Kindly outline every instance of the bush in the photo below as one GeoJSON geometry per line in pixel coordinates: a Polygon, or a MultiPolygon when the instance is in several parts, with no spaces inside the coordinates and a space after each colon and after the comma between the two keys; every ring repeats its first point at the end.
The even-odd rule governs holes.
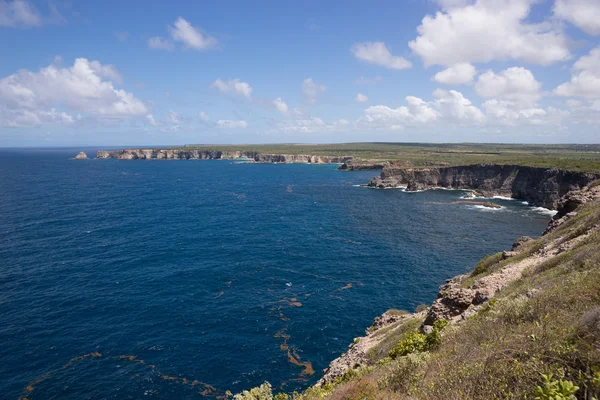
{"type": "Polygon", "coordinates": [[[535,396],[536,394],[535,400],[577,400],[576,396],[574,395],[580,388],[570,381],[564,380],[552,380],[552,374],[542,375],[544,379],[544,385],[536,387],[535,396]]]}
{"type": "Polygon", "coordinates": [[[264,382],[261,386],[253,388],[249,391],[244,391],[241,393],[237,394],[232,398],[235,400],[273,400],[272,388],[269,382],[264,382]]]}
{"type": "Polygon", "coordinates": [[[438,348],[441,343],[441,331],[447,326],[448,322],[446,319],[435,320],[433,329],[431,333],[427,335],[426,340],[426,350],[434,350],[438,348]]]}
{"type": "Polygon", "coordinates": [[[432,332],[427,335],[425,335],[417,331],[412,333],[397,343],[388,354],[392,359],[410,354],[437,349],[437,348],[441,342],[441,331],[445,328],[449,321],[442,319],[439,320],[435,321],[432,332]]]}

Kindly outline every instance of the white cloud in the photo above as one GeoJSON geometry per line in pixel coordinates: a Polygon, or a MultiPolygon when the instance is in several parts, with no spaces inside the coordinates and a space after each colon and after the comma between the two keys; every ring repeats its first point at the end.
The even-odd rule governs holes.
{"type": "Polygon", "coordinates": [[[436,98],[435,105],[444,118],[453,122],[467,122],[482,123],[485,119],[484,114],[466,98],[464,97],[462,93],[454,90],[446,91],[447,90],[436,89],[433,94],[436,98]]]}
{"type": "Polygon", "coordinates": [[[217,127],[220,128],[236,129],[237,128],[247,128],[248,125],[246,121],[242,120],[218,120],[217,123],[217,127]]]}
{"type": "Polygon", "coordinates": [[[325,85],[315,83],[312,78],[306,78],[303,82],[302,89],[304,96],[308,103],[312,104],[316,102],[319,95],[327,89],[325,85]]]}
{"type": "Polygon", "coordinates": [[[216,89],[220,92],[224,94],[246,97],[250,101],[253,89],[248,83],[240,81],[239,79],[235,79],[227,81],[225,81],[218,79],[210,86],[216,89]]]}
{"type": "Polygon", "coordinates": [[[468,63],[458,63],[446,69],[435,74],[434,80],[440,83],[447,84],[466,84],[472,82],[473,79],[476,73],[476,70],[474,66],[468,63]]]}
{"type": "Polygon", "coordinates": [[[541,96],[540,91],[541,87],[541,83],[537,81],[531,71],[522,67],[512,67],[497,73],[490,70],[480,75],[475,85],[475,89],[478,95],[485,98],[496,98],[505,100],[516,101],[525,104],[530,104],[536,102],[541,96]]]}
{"type": "Polygon", "coordinates": [[[362,76],[354,82],[357,85],[374,85],[383,81],[383,78],[380,76],[376,76],[371,78],[362,76]]]}
{"type": "MultiPolygon", "coordinates": [[[[123,79],[122,75],[114,65],[103,65],[98,61],[94,60],[94,61],[89,62],[90,68],[99,76],[113,81],[117,83],[122,83],[123,79]]],[[[56,64],[56,58],[55,61],[56,64]]]]}
{"type": "Polygon", "coordinates": [[[198,29],[194,27],[187,21],[184,18],[180,17],[174,22],[174,26],[169,26],[168,28],[173,40],[184,43],[188,47],[197,50],[206,50],[212,48],[217,45],[218,42],[215,38],[203,33],[198,29]]]}
{"type": "Polygon", "coordinates": [[[378,125],[391,126],[399,126],[421,124],[437,120],[440,116],[439,112],[433,109],[431,105],[419,98],[411,96],[406,97],[407,106],[401,106],[395,109],[382,105],[368,107],[364,112],[364,121],[378,125]]]}
{"type": "Polygon", "coordinates": [[[600,99],[600,46],[591,50],[589,54],[581,57],[573,66],[573,71],[570,82],[563,83],[554,89],[554,93],[560,96],[572,96],[583,97],[591,99],[600,99]]]}
{"type": "Polygon", "coordinates": [[[406,126],[421,126],[441,122],[457,124],[468,124],[477,125],[485,122],[485,115],[459,92],[453,90],[447,91],[439,89],[433,93],[435,100],[428,102],[413,96],[407,96],[405,100],[408,105],[392,108],[382,105],[368,107],[364,110],[364,114],[358,121],[359,126],[366,128],[393,130],[401,129],[406,126]]]}
{"type": "Polygon", "coordinates": [[[558,17],[570,22],[590,35],[600,35],[600,2],[597,0],[556,0],[554,7],[554,14],[558,17]]]}
{"type": "Polygon", "coordinates": [[[90,61],[84,58],[77,58],[71,68],[60,68],[55,65],[50,65],[35,72],[24,70],[0,79],[0,112],[3,116],[3,124],[11,126],[24,125],[36,125],[47,122],[48,118],[63,122],[68,121],[66,110],[84,113],[94,117],[103,119],[112,118],[123,118],[135,116],[142,116],[147,114],[146,106],[131,93],[115,88],[112,81],[102,79],[116,76],[116,69],[111,66],[105,66],[96,61],[90,61]],[[63,108],[65,111],[55,111],[63,108]]]}
{"type": "Polygon", "coordinates": [[[473,4],[460,4],[438,12],[434,16],[426,15],[417,29],[419,36],[408,44],[414,53],[423,59],[425,66],[438,64],[449,66],[461,63],[482,63],[498,60],[516,59],[536,64],[546,65],[567,59],[571,56],[567,46],[567,39],[559,27],[548,22],[533,24],[525,22],[536,0],[512,0],[508,1],[492,0],[478,0],[473,4]]]}
{"type": "Polygon", "coordinates": [[[363,43],[356,43],[351,49],[352,52],[357,59],[376,65],[377,65],[392,69],[404,69],[409,68],[412,66],[411,62],[402,57],[392,55],[389,50],[383,42],[367,42],[363,43]]]}
{"type": "Polygon", "coordinates": [[[539,125],[547,122],[546,119],[548,112],[538,106],[524,107],[518,103],[510,101],[492,99],[486,101],[482,106],[486,112],[486,115],[491,119],[490,123],[497,123],[509,125],[528,124],[534,124],[539,125]]]}
{"type": "Polygon", "coordinates": [[[273,104],[277,110],[283,114],[287,114],[289,109],[288,110],[288,106],[280,97],[273,100],[273,104]]]}
{"type": "Polygon", "coordinates": [[[42,19],[35,6],[31,5],[26,1],[22,0],[16,0],[10,1],[0,0],[0,26],[11,27],[33,27],[42,25],[42,19]]]}
{"type": "Polygon", "coordinates": [[[204,112],[200,112],[199,115],[200,119],[205,122],[209,121],[209,119],[210,119],[208,114],[204,112]]]}
{"type": "Polygon", "coordinates": [[[153,115],[152,114],[148,114],[147,113],[146,118],[149,124],[153,126],[157,126],[157,123],[153,115]]]}
{"type": "Polygon", "coordinates": [[[369,102],[367,101],[369,100],[367,96],[361,93],[358,93],[356,96],[355,101],[359,103],[369,102]]]}
{"type": "Polygon", "coordinates": [[[174,44],[170,41],[162,38],[158,36],[153,37],[149,38],[148,43],[149,48],[154,49],[162,50],[166,50],[170,51],[174,49],[174,44]]]}

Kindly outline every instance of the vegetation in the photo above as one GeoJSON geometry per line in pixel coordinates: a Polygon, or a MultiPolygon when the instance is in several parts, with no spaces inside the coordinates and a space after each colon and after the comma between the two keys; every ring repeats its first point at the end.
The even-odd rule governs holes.
{"type": "Polygon", "coordinates": [[[340,156],[349,155],[373,162],[389,161],[399,163],[399,165],[416,167],[450,165],[462,165],[482,163],[514,164],[545,167],[557,167],[563,169],[583,171],[600,171],[600,145],[531,145],[499,144],[473,144],[469,143],[457,144],[390,143],[345,143],[341,144],[276,144],[254,145],[185,145],[185,149],[232,151],[240,150],[267,153],[302,154],[340,156]]]}
{"type": "Polygon", "coordinates": [[[578,214],[551,233],[523,244],[519,254],[503,261],[497,254],[480,261],[480,277],[533,254],[551,243],[558,244],[558,254],[552,253],[546,261],[533,264],[524,274],[482,307],[478,313],[450,329],[444,329],[445,322],[438,321],[433,331],[427,335],[418,330],[421,320],[408,318],[373,333],[384,338],[369,356],[371,365],[349,371],[333,383],[289,395],[289,400],[444,399],[518,399],[528,398],[544,400],[599,399],[600,393],[600,203],[588,203],[578,209],[578,214]],[[569,247],[561,246],[568,241],[569,247]]]}

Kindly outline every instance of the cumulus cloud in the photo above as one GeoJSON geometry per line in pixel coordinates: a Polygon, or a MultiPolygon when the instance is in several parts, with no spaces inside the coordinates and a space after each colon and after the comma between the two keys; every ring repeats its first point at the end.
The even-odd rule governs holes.
{"type": "Polygon", "coordinates": [[[359,103],[369,102],[367,101],[369,100],[367,96],[361,93],[358,93],[356,96],[355,101],[359,103]]]}
{"type": "Polygon", "coordinates": [[[436,99],[434,103],[436,107],[442,115],[445,118],[453,122],[469,122],[480,123],[484,121],[485,117],[481,110],[472,104],[471,101],[464,97],[462,93],[454,90],[445,91],[447,90],[436,89],[433,94],[436,99]]]}
{"type": "Polygon", "coordinates": [[[242,120],[218,120],[217,123],[217,127],[220,128],[230,129],[243,128],[247,128],[248,125],[246,121],[242,120]]]}
{"type": "Polygon", "coordinates": [[[600,46],[591,50],[589,54],[581,57],[573,66],[573,70],[570,82],[563,83],[554,89],[554,93],[560,96],[567,96],[582,97],[590,99],[600,99],[600,46]]]}
{"type": "Polygon", "coordinates": [[[600,35],[600,3],[596,0],[556,0],[554,7],[554,14],[561,19],[567,20],[587,33],[591,35],[600,35]]]}
{"type": "Polygon", "coordinates": [[[273,100],[273,104],[277,110],[283,114],[287,114],[288,112],[288,106],[280,97],[273,100]]]}
{"type": "Polygon", "coordinates": [[[325,85],[315,83],[312,78],[307,78],[303,81],[302,90],[305,98],[308,103],[312,104],[316,102],[319,95],[327,89],[325,85]]]}
{"type": "Polygon", "coordinates": [[[38,72],[24,70],[0,79],[0,120],[3,125],[12,126],[31,126],[53,121],[70,123],[74,120],[67,111],[82,113],[101,119],[111,119],[147,115],[146,105],[131,93],[115,88],[112,81],[102,78],[114,78],[120,75],[114,66],[100,64],[98,61],[90,61],[84,58],[78,58],[70,68],[63,68],[53,65],[43,68],[38,72]]]}
{"type": "Polygon", "coordinates": [[[148,47],[152,49],[162,50],[166,50],[170,51],[174,49],[174,44],[170,41],[157,36],[148,39],[148,47]]]}
{"type": "Polygon", "coordinates": [[[235,79],[227,81],[225,81],[218,79],[210,86],[213,88],[224,94],[244,97],[249,100],[251,99],[253,89],[248,83],[240,81],[239,79],[235,79]]]}
{"type": "Polygon", "coordinates": [[[376,65],[377,65],[392,69],[404,69],[409,68],[412,66],[411,62],[402,57],[392,55],[389,50],[383,42],[367,42],[363,43],[356,43],[351,49],[352,52],[357,59],[376,65]]]}
{"type": "Polygon", "coordinates": [[[409,46],[415,54],[423,59],[425,66],[436,65],[451,66],[460,63],[482,63],[498,60],[516,59],[535,64],[547,65],[570,58],[570,53],[567,46],[567,39],[559,27],[547,22],[534,24],[525,22],[536,0],[511,0],[507,1],[491,0],[478,0],[471,4],[459,2],[455,5],[433,15],[426,15],[417,29],[419,36],[414,40],[409,42],[409,46]]]}
{"type": "Polygon", "coordinates": [[[529,107],[524,107],[519,103],[511,101],[493,99],[485,101],[482,106],[486,113],[492,124],[496,123],[513,126],[517,125],[526,124],[539,125],[557,121],[554,119],[547,118],[552,115],[559,117],[558,110],[549,107],[548,111],[538,106],[533,105],[529,107]]]}
{"type": "Polygon", "coordinates": [[[181,17],[177,17],[179,18],[174,22],[173,26],[169,26],[168,29],[173,40],[181,42],[188,48],[199,50],[206,50],[215,47],[218,43],[217,39],[208,35],[191,25],[188,21],[181,17]]]}
{"type": "Polygon", "coordinates": [[[480,75],[475,85],[475,89],[478,95],[485,98],[495,98],[519,102],[525,104],[530,104],[536,102],[541,96],[540,91],[541,87],[541,83],[537,81],[531,71],[522,67],[512,67],[497,73],[490,70],[480,75]]]}
{"type": "Polygon", "coordinates": [[[208,114],[204,112],[200,112],[199,115],[200,119],[205,122],[208,122],[209,120],[210,119],[208,114]]]}
{"type": "Polygon", "coordinates": [[[23,0],[16,0],[10,1],[0,0],[0,26],[11,27],[33,27],[42,25],[42,19],[36,7],[23,0]]]}
{"type": "Polygon", "coordinates": [[[481,124],[486,120],[483,113],[459,92],[453,90],[447,91],[439,89],[433,92],[434,100],[428,102],[418,97],[410,96],[405,97],[406,105],[394,108],[382,105],[372,106],[365,109],[362,117],[357,121],[358,125],[367,128],[394,130],[401,129],[406,126],[420,126],[443,121],[456,124],[481,124]]]}
{"type": "Polygon", "coordinates": [[[437,120],[441,116],[437,110],[433,109],[431,105],[419,98],[412,96],[408,96],[405,98],[407,106],[401,106],[397,108],[391,108],[383,105],[371,106],[364,110],[364,114],[363,121],[377,125],[398,128],[405,125],[409,125],[422,124],[437,120]]]}
{"type": "Polygon", "coordinates": [[[444,70],[439,72],[434,76],[434,80],[440,83],[447,84],[466,84],[472,82],[473,79],[476,73],[476,70],[474,66],[468,63],[458,63],[444,70]]]}

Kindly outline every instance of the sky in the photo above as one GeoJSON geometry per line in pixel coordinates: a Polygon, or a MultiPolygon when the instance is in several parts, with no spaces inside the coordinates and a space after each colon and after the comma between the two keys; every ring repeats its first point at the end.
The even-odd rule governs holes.
{"type": "Polygon", "coordinates": [[[407,0],[385,1],[330,0],[276,1],[188,1],[128,0],[124,1],[0,0],[0,147],[92,146],[272,143],[328,143],[370,141],[418,142],[570,143],[600,143],[600,0],[407,0]]]}

